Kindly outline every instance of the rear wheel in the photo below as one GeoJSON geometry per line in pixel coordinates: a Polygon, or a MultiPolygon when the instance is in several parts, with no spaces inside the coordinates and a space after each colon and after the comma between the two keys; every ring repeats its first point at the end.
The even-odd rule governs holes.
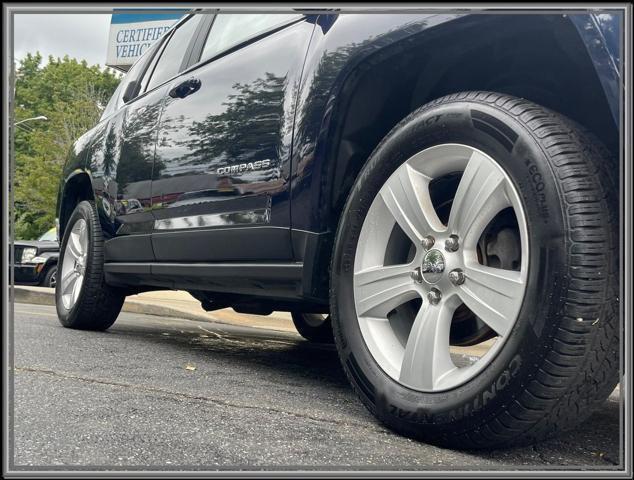
{"type": "Polygon", "coordinates": [[[337,347],[348,377],[368,408],[391,427],[404,434],[447,446],[469,448],[507,446],[535,441],[575,425],[609,394],[618,381],[617,248],[617,188],[604,149],[571,121],[527,101],[498,94],[475,92],[454,95],[433,102],[404,119],[379,145],[359,175],[346,204],[337,233],[332,268],[331,309],[337,347]]]}
{"type": "Polygon", "coordinates": [[[105,330],[114,323],[122,307],[125,296],[122,291],[106,284],[103,269],[103,241],[101,229],[94,203],[82,200],[77,206],[70,218],[61,245],[59,263],[60,267],[56,285],[56,304],[59,321],[66,327],[93,330],[105,330]]]}
{"type": "Polygon", "coordinates": [[[293,322],[298,332],[303,337],[311,342],[322,343],[334,343],[331,320],[329,315],[305,313],[301,312],[292,312],[291,314],[293,322]]]}

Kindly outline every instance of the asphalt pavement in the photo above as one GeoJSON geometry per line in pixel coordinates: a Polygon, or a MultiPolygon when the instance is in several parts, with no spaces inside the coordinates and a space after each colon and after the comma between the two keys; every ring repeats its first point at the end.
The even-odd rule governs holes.
{"type": "Polygon", "coordinates": [[[620,469],[619,396],[613,395],[582,427],[532,447],[481,452],[467,452],[444,449],[400,437],[377,422],[357,400],[340,366],[334,346],[310,344],[294,333],[122,312],[115,325],[105,333],[74,331],[59,326],[53,306],[15,304],[12,439],[10,453],[13,470],[76,468],[102,469],[249,470],[501,470],[620,469]]]}

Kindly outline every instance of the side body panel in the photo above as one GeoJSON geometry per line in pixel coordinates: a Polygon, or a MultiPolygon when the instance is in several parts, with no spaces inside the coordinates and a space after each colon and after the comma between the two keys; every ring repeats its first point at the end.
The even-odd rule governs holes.
{"type": "Polygon", "coordinates": [[[97,138],[89,156],[89,167],[92,174],[94,191],[106,240],[106,261],[150,261],[154,260],[150,237],[154,218],[151,211],[151,186],[157,130],[165,88],[163,87],[137,98],[118,111],[108,120],[104,135],[97,138]]]}
{"type": "Polygon", "coordinates": [[[158,261],[198,262],[238,260],[291,260],[289,186],[291,147],[296,98],[305,55],[314,25],[302,20],[217,59],[186,72],[170,83],[170,90],[188,80],[200,81],[198,90],[183,98],[165,97],[157,146],[152,191],[152,208],[156,219],[152,241],[158,261]]]}

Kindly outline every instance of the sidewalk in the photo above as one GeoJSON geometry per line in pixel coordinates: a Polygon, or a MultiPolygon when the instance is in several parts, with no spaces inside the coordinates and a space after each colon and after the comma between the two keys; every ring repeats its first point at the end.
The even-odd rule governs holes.
{"type": "MultiPolygon", "coordinates": [[[[209,312],[203,310],[199,301],[195,299],[186,291],[161,291],[147,292],[127,297],[123,307],[123,311],[135,313],[175,317],[199,321],[214,322],[297,333],[289,313],[283,312],[275,312],[268,316],[241,314],[236,313],[230,308],[209,312]]],[[[54,289],[42,287],[14,286],[14,298],[15,302],[54,305],[54,289]]]]}
{"type": "Polygon", "coordinates": [[[127,311],[135,311],[129,308],[141,303],[146,311],[149,305],[168,308],[182,312],[181,318],[201,319],[201,317],[208,321],[284,331],[296,332],[290,314],[286,312],[274,312],[268,316],[241,314],[237,313],[230,308],[223,309],[207,312],[202,309],[200,302],[191,296],[188,292],[167,290],[141,293],[141,294],[127,297],[125,304],[129,304],[127,311]]]}

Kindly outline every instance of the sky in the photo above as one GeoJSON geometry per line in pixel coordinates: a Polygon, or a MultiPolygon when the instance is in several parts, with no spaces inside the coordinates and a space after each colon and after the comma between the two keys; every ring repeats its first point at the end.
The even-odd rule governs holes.
{"type": "Polygon", "coordinates": [[[67,54],[79,60],[85,59],[89,65],[98,64],[103,67],[106,59],[108,37],[111,14],[59,14],[16,14],[14,26],[14,49],[16,63],[28,53],[34,53],[39,50],[45,61],[49,55],[62,57],[67,54]]]}

